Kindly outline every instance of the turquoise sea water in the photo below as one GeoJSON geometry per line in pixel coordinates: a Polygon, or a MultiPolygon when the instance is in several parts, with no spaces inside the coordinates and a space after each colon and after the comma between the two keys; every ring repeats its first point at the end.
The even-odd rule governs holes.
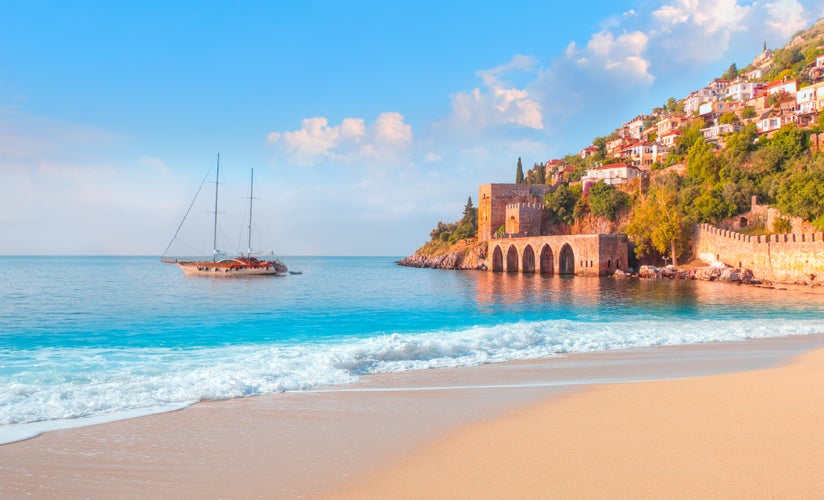
{"type": "Polygon", "coordinates": [[[556,356],[565,353],[668,344],[696,343],[824,332],[824,295],[713,283],[667,281],[663,282],[425,270],[398,267],[392,258],[287,257],[289,267],[304,274],[273,278],[227,279],[184,277],[176,266],[163,264],[155,257],[0,257],[0,431],[32,422],[51,422],[155,411],[207,399],[221,399],[351,382],[365,374],[556,356]]]}

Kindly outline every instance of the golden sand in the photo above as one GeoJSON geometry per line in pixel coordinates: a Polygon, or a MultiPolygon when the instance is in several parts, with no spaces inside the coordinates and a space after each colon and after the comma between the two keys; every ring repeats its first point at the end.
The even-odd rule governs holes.
{"type": "Polygon", "coordinates": [[[472,425],[404,458],[334,496],[352,498],[811,498],[824,496],[824,349],[803,355],[789,365],[766,370],[685,379],[599,386],[516,412],[507,417],[472,425]]]}

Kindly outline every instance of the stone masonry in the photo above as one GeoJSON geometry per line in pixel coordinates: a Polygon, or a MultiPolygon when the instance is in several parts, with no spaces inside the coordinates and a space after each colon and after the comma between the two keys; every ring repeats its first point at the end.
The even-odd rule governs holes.
{"type": "MultiPolygon", "coordinates": [[[[506,226],[507,218],[507,205],[523,203],[530,204],[542,204],[545,195],[552,191],[552,186],[546,185],[524,184],[486,184],[479,187],[478,200],[478,236],[480,243],[491,239],[499,227],[506,226]]],[[[524,232],[536,235],[540,234],[540,220],[537,228],[529,226],[532,222],[525,225],[518,219],[518,233],[524,232]]]]}
{"type": "Polygon", "coordinates": [[[694,242],[696,256],[706,262],[721,262],[732,267],[751,270],[757,278],[784,283],[802,283],[819,282],[824,280],[824,233],[817,232],[812,233],[775,234],[763,236],[748,236],[737,232],[720,229],[707,224],[695,225],[694,242]]]}

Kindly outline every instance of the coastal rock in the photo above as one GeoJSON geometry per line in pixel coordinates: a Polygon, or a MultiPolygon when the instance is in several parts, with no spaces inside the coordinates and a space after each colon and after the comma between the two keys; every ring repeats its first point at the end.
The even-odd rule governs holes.
{"type": "Polygon", "coordinates": [[[729,282],[737,282],[741,281],[740,275],[734,270],[730,268],[722,270],[718,278],[720,281],[729,282]]]}
{"type": "Polygon", "coordinates": [[[695,279],[705,281],[711,281],[715,278],[713,269],[709,267],[705,268],[701,268],[696,270],[694,274],[695,279]]]}
{"type": "Polygon", "coordinates": [[[642,265],[639,270],[639,275],[641,278],[654,279],[659,279],[661,276],[661,270],[655,266],[649,265],[642,265]]]}
{"type": "Polygon", "coordinates": [[[432,256],[428,256],[416,254],[402,259],[397,263],[400,265],[410,267],[440,269],[475,269],[475,267],[464,267],[464,256],[456,252],[452,252],[445,255],[432,256]]]}
{"type": "Polygon", "coordinates": [[[423,248],[418,250],[415,254],[397,261],[399,265],[410,267],[455,270],[487,270],[485,259],[486,249],[486,243],[479,244],[473,239],[459,241],[447,251],[434,254],[424,253],[423,248]]]}

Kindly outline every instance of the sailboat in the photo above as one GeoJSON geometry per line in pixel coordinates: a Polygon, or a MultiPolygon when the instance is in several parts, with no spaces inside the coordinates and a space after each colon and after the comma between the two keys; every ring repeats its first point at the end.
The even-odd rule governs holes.
{"type": "MultiPolygon", "coordinates": [[[[163,262],[178,265],[186,275],[216,277],[284,276],[288,273],[288,268],[283,262],[277,259],[259,259],[253,255],[251,243],[252,227],[252,207],[254,191],[254,169],[251,169],[250,184],[248,238],[247,253],[233,257],[217,259],[221,253],[217,248],[217,230],[219,190],[220,156],[218,153],[215,181],[215,194],[212,260],[170,260],[163,258],[163,262]]],[[[177,231],[166,250],[166,252],[177,237],[177,231]]],[[[185,215],[178,228],[178,233],[186,217],[185,215]]]]}

